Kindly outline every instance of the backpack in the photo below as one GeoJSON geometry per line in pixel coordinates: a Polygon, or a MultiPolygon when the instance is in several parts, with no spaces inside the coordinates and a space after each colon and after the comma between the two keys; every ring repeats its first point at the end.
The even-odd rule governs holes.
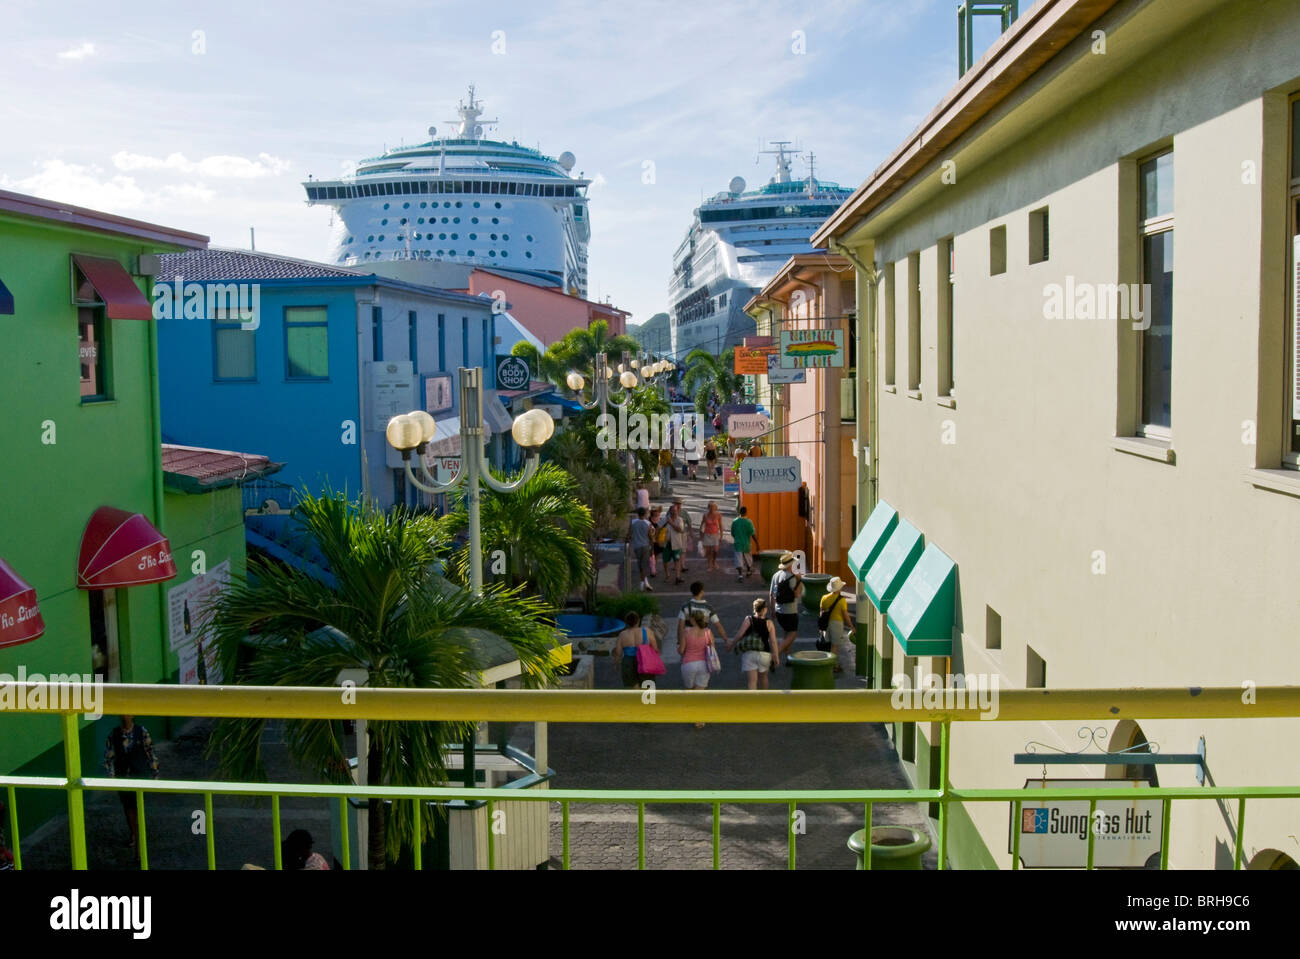
{"type": "Polygon", "coordinates": [[[842,596],[829,606],[820,612],[817,626],[818,630],[824,632],[828,630],[831,617],[838,603],[843,600],[842,596]]]}
{"type": "Polygon", "coordinates": [[[777,603],[782,605],[794,602],[796,598],[795,585],[793,585],[799,578],[792,574],[779,581],[776,586],[774,596],[777,603]]]}

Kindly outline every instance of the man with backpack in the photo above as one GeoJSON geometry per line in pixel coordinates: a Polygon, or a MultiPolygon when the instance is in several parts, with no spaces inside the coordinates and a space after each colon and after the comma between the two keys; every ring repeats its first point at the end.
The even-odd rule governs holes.
{"type": "Polygon", "coordinates": [[[780,558],[780,568],[771,580],[770,593],[778,624],[785,633],[780,649],[781,656],[785,657],[797,638],[799,619],[798,612],[799,600],[803,590],[802,580],[793,570],[795,556],[787,551],[780,558]]]}
{"type": "Polygon", "coordinates": [[[685,629],[690,623],[691,614],[696,611],[703,612],[708,619],[709,625],[719,639],[725,641],[727,637],[718,616],[711,606],[704,598],[704,584],[698,580],[690,584],[691,597],[680,609],[677,621],[677,636],[679,643],[682,641],[685,629]]]}
{"type": "Polygon", "coordinates": [[[849,613],[847,599],[841,594],[846,584],[840,577],[833,577],[828,584],[826,594],[821,598],[818,628],[823,640],[819,642],[819,649],[836,652],[835,672],[842,672],[843,668],[839,662],[839,654],[845,646],[852,648],[852,637],[853,621],[849,613]]]}

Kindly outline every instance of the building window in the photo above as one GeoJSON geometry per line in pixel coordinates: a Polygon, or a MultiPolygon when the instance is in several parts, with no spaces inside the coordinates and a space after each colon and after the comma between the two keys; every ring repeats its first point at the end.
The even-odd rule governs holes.
{"type": "Polygon", "coordinates": [[[938,301],[940,322],[938,332],[939,361],[938,376],[938,393],[940,397],[951,396],[955,387],[954,364],[954,309],[953,298],[955,278],[955,248],[953,236],[940,241],[938,245],[938,301]]]}
{"type": "Polygon", "coordinates": [[[383,330],[382,307],[372,306],[372,359],[377,362],[382,361],[383,357],[383,330]]]}
{"type": "Polygon", "coordinates": [[[437,334],[438,362],[437,369],[441,371],[446,370],[445,361],[445,314],[438,314],[437,319],[437,334]]]}
{"type": "Polygon", "coordinates": [[[921,383],[921,298],[920,275],[920,252],[908,255],[908,347],[909,351],[908,374],[908,390],[919,395],[921,383]]]}
{"type": "Polygon", "coordinates": [[[288,379],[328,379],[328,332],[326,307],[285,307],[286,374],[288,379]]]}
{"type": "Polygon", "coordinates": [[[1287,352],[1290,359],[1287,397],[1289,413],[1284,419],[1289,425],[1288,441],[1285,447],[1285,466],[1300,467],[1300,98],[1291,102],[1291,128],[1290,145],[1291,153],[1289,189],[1289,217],[1291,254],[1288,260],[1290,279],[1290,321],[1287,325],[1290,337],[1287,352]]]}
{"type": "Polygon", "coordinates": [[[990,275],[1000,275],[1006,272],[1007,262],[1006,225],[991,228],[989,235],[990,253],[990,275]]]}
{"type": "Polygon", "coordinates": [[[1173,214],[1173,155],[1171,150],[1139,164],[1140,272],[1144,297],[1142,321],[1146,328],[1140,331],[1138,367],[1141,426],[1143,435],[1168,439],[1171,423],[1171,368],[1172,364],[1173,214]]]}
{"type": "Polygon", "coordinates": [[[990,606],[986,606],[986,622],[985,645],[986,649],[1002,649],[1002,623],[1000,614],[990,606]]]}
{"type": "Polygon", "coordinates": [[[462,317],[462,366],[468,368],[470,364],[469,339],[469,321],[468,317],[462,317]]]}
{"type": "Polygon", "coordinates": [[[889,386],[896,386],[896,336],[895,331],[896,303],[895,264],[891,262],[884,266],[884,385],[889,386]]]}
{"type": "Polygon", "coordinates": [[[213,320],[214,330],[213,371],[214,381],[249,381],[256,379],[255,352],[255,331],[244,327],[238,319],[232,320],[226,310],[219,310],[213,320]]]}
{"type": "Polygon", "coordinates": [[[102,307],[83,307],[78,308],[80,389],[80,396],[83,403],[110,399],[107,379],[107,346],[105,333],[107,328],[102,307]]]}
{"type": "Polygon", "coordinates": [[[1045,207],[1032,211],[1029,215],[1029,263],[1033,264],[1048,261],[1050,252],[1049,219],[1049,207],[1045,207]]]}
{"type": "Polygon", "coordinates": [[[1032,647],[1026,646],[1026,688],[1046,688],[1046,662],[1032,647]]]}
{"type": "Polygon", "coordinates": [[[412,373],[418,373],[418,333],[417,316],[416,311],[411,310],[408,314],[408,351],[409,359],[412,365],[412,373]]]}

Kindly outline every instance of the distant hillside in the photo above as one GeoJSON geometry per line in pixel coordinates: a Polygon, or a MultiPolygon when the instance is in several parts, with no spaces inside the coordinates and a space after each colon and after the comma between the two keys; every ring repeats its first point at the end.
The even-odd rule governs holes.
{"type": "Polygon", "coordinates": [[[628,334],[636,339],[646,350],[661,353],[669,352],[670,346],[669,314],[662,312],[654,315],[643,324],[636,326],[629,326],[627,330],[628,334]]]}

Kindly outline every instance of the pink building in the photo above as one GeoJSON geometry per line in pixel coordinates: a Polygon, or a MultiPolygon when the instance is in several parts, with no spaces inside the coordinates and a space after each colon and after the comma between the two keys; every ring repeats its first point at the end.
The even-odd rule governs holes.
{"type": "Polygon", "coordinates": [[[468,292],[475,295],[484,294],[509,302],[509,311],[515,320],[548,347],[574,328],[587,328],[594,320],[605,319],[609,325],[610,336],[626,333],[626,321],[631,314],[607,304],[601,304],[567,294],[553,283],[538,277],[476,267],[469,273],[468,292]]]}

